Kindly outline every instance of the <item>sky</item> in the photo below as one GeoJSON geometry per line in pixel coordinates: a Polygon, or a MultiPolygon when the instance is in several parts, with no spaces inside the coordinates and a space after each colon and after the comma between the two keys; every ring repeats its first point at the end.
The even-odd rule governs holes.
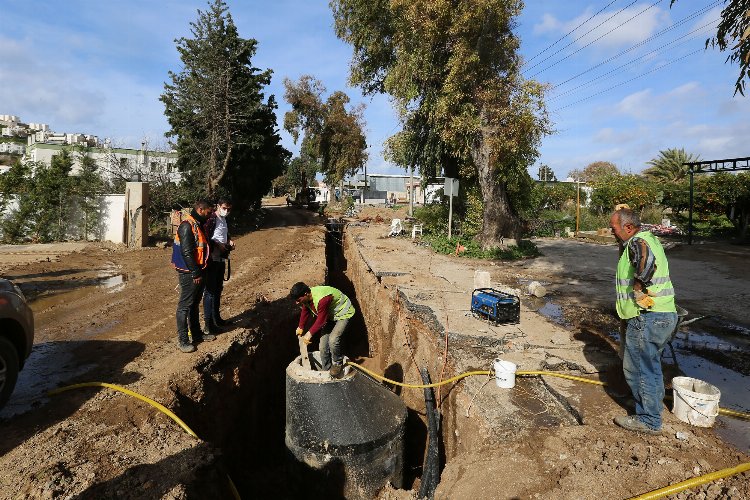
{"type": "MultiPolygon", "coordinates": [[[[633,1],[629,0],[528,0],[514,30],[520,38],[524,76],[549,84],[547,103],[555,132],[542,140],[539,161],[528,170],[536,178],[540,163],[551,166],[559,180],[595,161],[610,161],[623,172],[640,173],[661,150],[679,147],[706,160],[750,156],[746,143],[750,133],[750,97],[733,96],[738,67],[725,62],[726,54],[703,46],[717,24],[723,0],[679,0],[670,8],[670,0],[633,1]]],[[[190,36],[190,25],[207,6],[206,0],[65,0],[0,0],[0,114],[18,115],[24,122],[47,123],[53,131],[92,134],[122,147],[163,146],[168,125],[160,98],[170,71],[180,72],[181,66],[174,39],[190,36]]],[[[368,173],[405,173],[383,159],[383,141],[401,128],[388,96],[363,96],[358,88],[347,85],[351,48],[336,38],[328,1],[298,0],[230,0],[226,1],[241,36],[259,41],[253,65],[274,71],[266,95],[274,95],[278,104],[277,117],[283,145],[296,155],[298,147],[280,125],[289,106],[283,101],[283,79],[312,74],[324,84],[328,93],[342,89],[352,98],[352,104],[364,103],[367,141],[369,146],[368,173]]]]}

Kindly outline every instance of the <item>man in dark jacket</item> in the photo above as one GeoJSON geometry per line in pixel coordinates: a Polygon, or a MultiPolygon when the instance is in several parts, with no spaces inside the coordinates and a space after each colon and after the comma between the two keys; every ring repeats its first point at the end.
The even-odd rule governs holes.
{"type": "Polygon", "coordinates": [[[204,334],[201,329],[199,319],[199,308],[205,285],[205,271],[209,256],[209,247],[202,226],[213,209],[207,201],[198,201],[191,212],[178,227],[173,244],[172,263],[178,274],[180,293],[176,314],[179,349],[183,352],[190,353],[196,350],[194,343],[213,340],[216,336],[209,334],[204,334]],[[188,337],[192,336],[192,343],[188,337]]]}

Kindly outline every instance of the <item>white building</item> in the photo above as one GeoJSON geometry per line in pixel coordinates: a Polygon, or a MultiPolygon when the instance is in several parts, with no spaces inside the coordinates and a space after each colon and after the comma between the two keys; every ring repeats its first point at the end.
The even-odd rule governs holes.
{"type": "Polygon", "coordinates": [[[68,145],[35,142],[27,147],[25,160],[35,162],[42,162],[49,165],[53,157],[61,152],[64,148],[68,148],[74,160],[72,174],[76,174],[81,169],[80,160],[82,155],[92,158],[97,164],[100,172],[105,179],[113,180],[118,178],[129,180],[136,176],[143,181],[152,181],[158,178],[172,182],[179,183],[182,178],[181,173],[176,169],[177,154],[173,152],[150,151],[145,149],[134,149],[103,147],[89,147],[71,150],[68,145]]]}
{"type": "Polygon", "coordinates": [[[22,123],[19,116],[11,115],[0,115],[0,132],[4,137],[26,137],[26,146],[11,142],[0,143],[0,153],[5,152],[24,155],[24,161],[40,162],[50,165],[52,158],[65,148],[69,150],[74,161],[72,173],[76,174],[80,169],[80,160],[82,155],[94,159],[102,176],[109,180],[121,179],[130,180],[137,177],[143,181],[153,181],[158,180],[179,183],[182,177],[176,166],[177,154],[172,152],[149,151],[143,143],[141,149],[112,148],[107,140],[103,144],[96,135],[73,133],[56,133],[50,130],[49,125],[41,123],[22,123]]]}
{"type": "Polygon", "coordinates": [[[0,153],[23,155],[25,152],[25,145],[15,142],[0,142],[0,153]]]}

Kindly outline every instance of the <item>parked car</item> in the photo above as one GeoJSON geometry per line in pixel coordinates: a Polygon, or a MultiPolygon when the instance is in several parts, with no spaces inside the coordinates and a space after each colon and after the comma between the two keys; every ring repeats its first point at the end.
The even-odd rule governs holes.
{"type": "Polygon", "coordinates": [[[8,400],[15,386],[19,371],[23,366],[31,351],[34,340],[34,320],[32,311],[20,289],[13,283],[6,279],[0,278],[0,408],[2,408],[8,400]]]}

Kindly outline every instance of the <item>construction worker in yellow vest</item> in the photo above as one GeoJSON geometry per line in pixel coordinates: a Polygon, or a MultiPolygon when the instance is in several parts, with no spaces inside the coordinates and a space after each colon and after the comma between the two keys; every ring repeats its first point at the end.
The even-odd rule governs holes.
{"type": "Polygon", "coordinates": [[[343,374],[343,359],[341,343],[341,339],[349,320],[355,313],[355,309],[349,298],[338,289],[328,286],[318,286],[310,287],[301,281],[291,287],[290,296],[302,308],[296,334],[301,337],[306,344],[310,344],[314,335],[321,331],[319,347],[322,366],[324,370],[329,370],[330,375],[334,378],[341,378],[343,374]],[[313,324],[305,331],[306,326],[311,315],[315,317],[313,324]]]}
{"type": "Polygon", "coordinates": [[[674,288],[671,281],[667,259],[664,250],[659,241],[651,232],[642,230],[639,215],[627,207],[614,212],[610,219],[610,228],[623,248],[616,271],[616,308],[619,317],[626,322],[625,334],[621,341],[625,346],[623,357],[623,369],[625,378],[632,392],[635,403],[634,415],[619,416],[614,419],[616,424],[628,430],[658,435],[661,431],[664,390],[664,385],[661,364],[661,353],[675,330],[677,323],[674,288]]]}

